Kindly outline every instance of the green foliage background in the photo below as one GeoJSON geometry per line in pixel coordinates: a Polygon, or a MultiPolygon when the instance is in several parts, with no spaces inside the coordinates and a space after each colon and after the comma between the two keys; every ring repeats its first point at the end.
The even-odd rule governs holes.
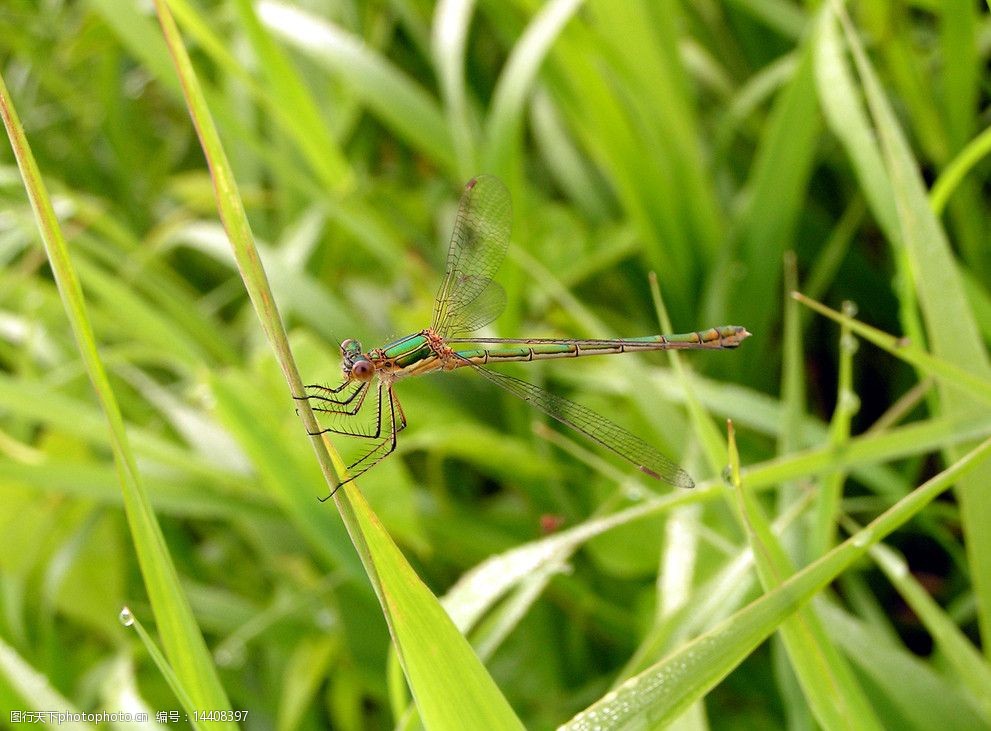
{"type": "Polygon", "coordinates": [[[410,728],[470,726],[553,728],[586,709],[569,727],[643,728],[679,719],[684,727],[991,727],[991,469],[972,448],[991,433],[991,249],[987,244],[987,77],[991,15],[971,2],[790,3],[779,0],[685,3],[639,0],[293,2],[167,2],[182,35],[171,35],[163,3],[8,1],[0,10],[0,70],[41,174],[0,150],[0,710],[31,710],[248,709],[245,729],[410,728]],[[428,325],[461,184],[480,171],[500,175],[514,195],[513,245],[498,278],[511,297],[494,335],[611,337],[739,323],[755,334],[736,352],[627,356],[506,369],[606,413],[680,461],[701,483],[692,493],[659,488],[467,374],[435,376],[399,384],[409,423],[395,456],[344,489],[364,495],[385,531],[358,497],[318,504],[328,489],[279,367],[294,361],[305,382],[337,382],[340,339],[358,337],[368,348],[428,325]],[[466,651],[388,539],[389,535],[474,645],[485,670],[466,651]],[[280,348],[255,247],[288,334],[292,353],[280,348]],[[879,330],[822,310],[818,300],[879,330]],[[649,273],[656,273],[664,308],[652,294],[649,273]],[[202,127],[208,109],[220,138],[202,127]],[[242,204],[255,241],[239,223],[242,204]]]}

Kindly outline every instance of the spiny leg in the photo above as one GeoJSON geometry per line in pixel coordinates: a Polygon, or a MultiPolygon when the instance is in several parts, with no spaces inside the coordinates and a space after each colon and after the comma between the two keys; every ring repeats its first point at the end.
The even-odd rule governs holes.
{"type": "Polygon", "coordinates": [[[317,394],[309,394],[305,396],[293,396],[294,400],[301,401],[317,400],[326,403],[343,406],[349,404],[361,392],[367,384],[361,382],[349,380],[345,380],[342,384],[333,388],[322,386],[316,384],[308,385],[304,388],[311,389],[317,389],[331,394],[335,394],[339,393],[347,387],[353,385],[357,387],[344,399],[331,398],[317,394]]]}
{"type": "Polygon", "coordinates": [[[396,447],[398,433],[406,428],[406,419],[400,403],[391,387],[388,392],[389,400],[389,435],[349,466],[349,472],[356,467],[369,459],[385,446],[389,447],[387,451],[374,459],[371,464],[364,466],[355,476],[359,475],[370,469],[394,451],[396,447]],[[397,420],[397,409],[400,417],[397,420]]]}
{"type": "Polygon", "coordinates": [[[333,401],[319,397],[314,397],[332,405],[328,406],[315,406],[311,407],[313,411],[317,412],[348,416],[354,416],[359,412],[363,405],[366,397],[369,390],[368,383],[362,383],[356,391],[347,399],[343,401],[333,401]],[[358,396],[356,403],[350,408],[346,408],[351,402],[355,400],[355,396],[358,396]]]}
{"type": "MultiPolygon", "coordinates": [[[[401,405],[391,386],[387,389],[388,401],[389,435],[371,448],[364,455],[348,466],[349,477],[337,485],[326,498],[319,499],[323,502],[332,497],[341,486],[356,479],[390,455],[396,449],[398,433],[407,427],[407,421],[401,405]],[[371,462],[363,465],[361,469],[356,472],[352,472],[355,468],[371,460],[371,462]],[[397,409],[400,415],[397,421],[397,409]]],[[[382,413],[381,384],[379,390],[379,406],[377,434],[381,434],[383,417],[382,413]]]]}
{"type": "Polygon", "coordinates": [[[339,392],[352,382],[351,380],[346,378],[342,383],[335,387],[330,387],[317,384],[309,384],[304,387],[308,389],[316,389],[335,394],[339,392]]]}
{"type": "MultiPolygon", "coordinates": [[[[381,435],[382,423],[382,384],[378,383],[376,398],[377,406],[377,413],[375,421],[376,427],[374,433],[362,432],[335,427],[327,427],[315,432],[307,432],[311,436],[318,436],[325,433],[332,433],[368,439],[379,439],[381,435]]],[[[362,386],[362,395],[353,409],[349,411],[319,408],[313,410],[350,418],[357,414],[364,402],[370,385],[365,382],[362,386]]]]}

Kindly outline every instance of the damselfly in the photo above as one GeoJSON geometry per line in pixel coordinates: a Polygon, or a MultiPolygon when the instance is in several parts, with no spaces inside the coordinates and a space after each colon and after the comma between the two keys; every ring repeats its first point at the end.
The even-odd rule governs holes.
{"type": "Polygon", "coordinates": [[[503,288],[491,280],[505,256],[510,237],[511,207],[508,191],[496,177],[480,176],[467,183],[461,199],[448,254],[446,274],[437,294],[431,327],[366,352],[358,341],[349,338],[340,344],[343,363],[343,381],[335,386],[309,385],[306,389],[314,411],[353,418],[370,405],[375,412],[374,428],[364,431],[341,427],[328,427],[312,435],[330,432],[368,439],[373,445],[348,467],[349,476],[341,485],[356,478],[396,450],[397,435],[408,425],[393,386],[403,378],[465,367],[624,458],[647,475],[677,487],[690,488],[695,484],[687,473],[646,442],[592,410],[529,383],[486,368],[495,363],[577,357],[591,355],[673,349],[735,349],[750,333],[741,326],[723,326],[685,334],[655,335],[629,339],[511,339],[470,337],[471,333],[496,319],[507,302],[503,288]]]}

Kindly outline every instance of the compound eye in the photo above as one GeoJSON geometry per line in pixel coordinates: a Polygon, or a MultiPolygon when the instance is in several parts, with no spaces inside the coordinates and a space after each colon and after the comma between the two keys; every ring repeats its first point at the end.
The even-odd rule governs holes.
{"type": "Polygon", "coordinates": [[[361,381],[369,381],[372,379],[374,372],[374,366],[367,360],[359,360],[353,364],[351,371],[355,378],[361,381]]]}

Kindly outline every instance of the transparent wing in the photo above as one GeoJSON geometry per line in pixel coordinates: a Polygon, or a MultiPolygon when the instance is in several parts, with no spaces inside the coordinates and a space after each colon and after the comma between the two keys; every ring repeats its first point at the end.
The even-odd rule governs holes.
{"type": "Polygon", "coordinates": [[[581,433],[624,458],[646,474],[676,487],[693,488],[695,483],[686,472],[638,437],[586,407],[546,391],[530,383],[476,365],[464,359],[478,374],[533,406],[549,416],[581,433]]]}
{"type": "Polygon", "coordinates": [[[460,308],[457,326],[454,334],[466,334],[481,328],[494,320],[504,311],[506,304],[506,292],[497,282],[490,282],[472,302],[460,308]]]}
{"type": "Polygon", "coordinates": [[[442,337],[465,334],[495,319],[500,312],[492,312],[497,300],[492,294],[491,280],[503,260],[509,242],[512,213],[509,193],[501,181],[493,176],[484,175],[467,182],[461,200],[449,249],[446,274],[436,297],[432,329],[442,337]]]}

